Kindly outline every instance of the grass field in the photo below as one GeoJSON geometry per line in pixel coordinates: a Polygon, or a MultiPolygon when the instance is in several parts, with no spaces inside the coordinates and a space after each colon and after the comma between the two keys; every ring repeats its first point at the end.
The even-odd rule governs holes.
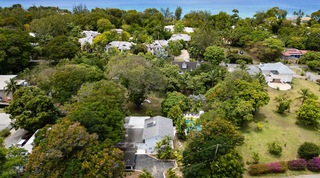
{"type": "Polygon", "coordinates": [[[130,111],[129,115],[134,116],[144,116],[148,115],[147,112],[147,111],[151,111],[152,112],[154,116],[159,115],[161,115],[161,103],[163,100],[164,99],[163,96],[158,96],[158,94],[150,94],[147,99],[151,101],[151,103],[144,102],[142,108],[139,110],[137,110],[134,104],[130,103],[128,105],[129,113],[130,111]]]}
{"type": "MultiPolygon", "coordinates": [[[[254,122],[249,124],[244,127],[243,132],[245,139],[245,144],[238,149],[244,158],[245,162],[252,161],[253,152],[259,153],[260,159],[260,163],[291,160],[297,158],[297,151],[299,146],[305,141],[317,143],[320,143],[320,132],[300,125],[296,125],[296,111],[300,108],[301,102],[293,99],[299,97],[298,91],[303,88],[308,88],[320,98],[319,86],[317,84],[301,79],[293,79],[293,89],[286,91],[281,91],[268,88],[270,99],[269,104],[260,109],[258,113],[255,116],[255,120],[264,123],[264,128],[262,132],[255,131],[256,125],[254,122]],[[275,97],[286,92],[293,100],[291,107],[290,113],[283,115],[276,114],[276,104],[274,100],[275,97]],[[281,157],[272,156],[268,152],[267,144],[276,140],[280,142],[283,148],[281,157]]],[[[303,174],[310,174],[312,173],[307,171],[303,172],[299,172],[289,171],[285,174],[279,175],[276,176],[303,174]]],[[[276,175],[264,176],[267,177],[273,177],[276,175]]],[[[250,177],[247,174],[246,177],[250,177]]]]}

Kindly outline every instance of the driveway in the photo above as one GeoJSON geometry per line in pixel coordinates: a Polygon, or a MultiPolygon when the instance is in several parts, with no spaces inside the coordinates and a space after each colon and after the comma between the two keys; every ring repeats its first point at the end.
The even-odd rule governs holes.
{"type": "Polygon", "coordinates": [[[22,129],[14,130],[16,129],[11,129],[10,132],[11,133],[6,139],[5,137],[4,144],[6,148],[8,148],[13,145],[14,145],[20,141],[21,139],[27,132],[26,130],[22,129]]]}
{"type": "Polygon", "coordinates": [[[175,162],[173,161],[163,161],[155,159],[147,155],[143,155],[139,154],[141,155],[137,155],[135,168],[136,170],[140,170],[147,169],[154,177],[155,178],[163,178],[163,172],[171,168],[175,167],[175,162]]]}
{"type": "Polygon", "coordinates": [[[306,76],[310,81],[315,82],[316,82],[317,79],[320,79],[320,76],[310,72],[306,72],[306,76]]]}

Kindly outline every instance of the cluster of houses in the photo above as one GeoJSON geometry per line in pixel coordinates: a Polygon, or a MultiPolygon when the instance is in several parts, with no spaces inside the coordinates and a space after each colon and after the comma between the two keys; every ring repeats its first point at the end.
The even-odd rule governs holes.
{"type": "MultiPolygon", "coordinates": [[[[155,55],[156,51],[163,51],[166,46],[168,46],[168,42],[172,41],[181,40],[185,41],[187,42],[191,40],[191,36],[188,34],[173,34],[170,39],[166,40],[156,40],[152,43],[150,44],[146,44],[147,48],[147,51],[155,55]]],[[[113,41],[111,42],[105,46],[105,50],[107,51],[111,48],[115,47],[116,48],[120,51],[122,52],[126,50],[130,50],[133,45],[135,45],[135,43],[127,41],[113,41]]],[[[81,44],[81,48],[82,48],[87,44],[93,45],[93,40],[96,36],[100,34],[99,32],[95,31],[84,31],[81,33],[85,36],[84,37],[79,39],[79,43],[81,44]]],[[[165,30],[170,32],[174,32],[174,27],[173,25],[169,25],[164,27],[165,30]]],[[[184,30],[187,33],[193,33],[194,29],[190,27],[185,27],[184,30]]],[[[124,31],[121,29],[112,29],[114,30],[119,34],[120,34],[124,31]]]]}

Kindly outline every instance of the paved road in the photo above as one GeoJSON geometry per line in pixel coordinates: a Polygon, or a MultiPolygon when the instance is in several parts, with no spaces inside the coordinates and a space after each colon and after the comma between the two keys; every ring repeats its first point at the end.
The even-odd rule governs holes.
{"type": "Polygon", "coordinates": [[[16,129],[11,129],[10,132],[11,134],[4,140],[4,144],[6,148],[8,148],[12,145],[14,145],[21,140],[22,136],[26,134],[27,132],[26,130],[22,129],[14,130],[16,129]]]}
{"type": "Polygon", "coordinates": [[[148,170],[154,177],[155,178],[163,178],[163,172],[171,168],[175,167],[175,162],[171,161],[163,161],[157,160],[148,156],[149,155],[137,155],[135,169],[138,170],[143,170],[144,168],[148,170]]]}
{"type": "Polygon", "coordinates": [[[320,174],[317,174],[313,175],[305,175],[297,176],[287,177],[290,178],[319,178],[320,176],[320,174]]]}

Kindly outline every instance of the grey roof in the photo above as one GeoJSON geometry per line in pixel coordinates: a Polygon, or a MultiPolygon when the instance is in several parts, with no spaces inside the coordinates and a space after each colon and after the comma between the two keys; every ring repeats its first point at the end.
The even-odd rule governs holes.
{"type": "Polygon", "coordinates": [[[276,62],[278,63],[270,63],[264,64],[260,64],[259,67],[262,71],[276,71],[280,74],[286,74],[293,75],[296,73],[293,71],[288,67],[280,62],[276,62]]]}
{"type": "Polygon", "coordinates": [[[106,47],[106,49],[108,49],[112,47],[115,47],[119,49],[120,50],[130,50],[131,46],[135,44],[135,43],[130,42],[126,41],[113,41],[109,43],[106,47]]]}
{"type": "Polygon", "coordinates": [[[258,66],[259,65],[247,65],[247,72],[251,75],[255,75],[261,72],[258,66]]]}
{"type": "Polygon", "coordinates": [[[145,122],[143,133],[143,139],[151,138],[160,136],[161,137],[168,135],[172,137],[174,136],[173,133],[174,132],[173,128],[173,124],[172,119],[167,118],[160,116],[156,116],[149,119],[146,119],[145,122]]]}
{"type": "Polygon", "coordinates": [[[196,68],[201,65],[202,62],[196,61],[198,62],[184,62],[174,61],[173,60],[172,65],[178,65],[180,69],[181,72],[187,71],[191,71],[195,69],[196,68]]]}
{"type": "Polygon", "coordinates": [[[173,34],[169,40],[167,41],[173,41],[177,40],[190,41],[191,40],[191,36],[187,34],[173,34]]]}
{"type": "Polygon", "coordinates": [[[151,44],[149,44],[145,45],[150,49],[157,48],[163,48],[167,46],[168,46],[168,41],[164,40],[156,40],[151,44]]]}
{"type": "Polygon", "coordinates": [[[126,131],[126,137],[125,142],[136,143],[142,143],[143,141],[142,137],[143,135],[143,128],[127,128],[126,131]]]}

